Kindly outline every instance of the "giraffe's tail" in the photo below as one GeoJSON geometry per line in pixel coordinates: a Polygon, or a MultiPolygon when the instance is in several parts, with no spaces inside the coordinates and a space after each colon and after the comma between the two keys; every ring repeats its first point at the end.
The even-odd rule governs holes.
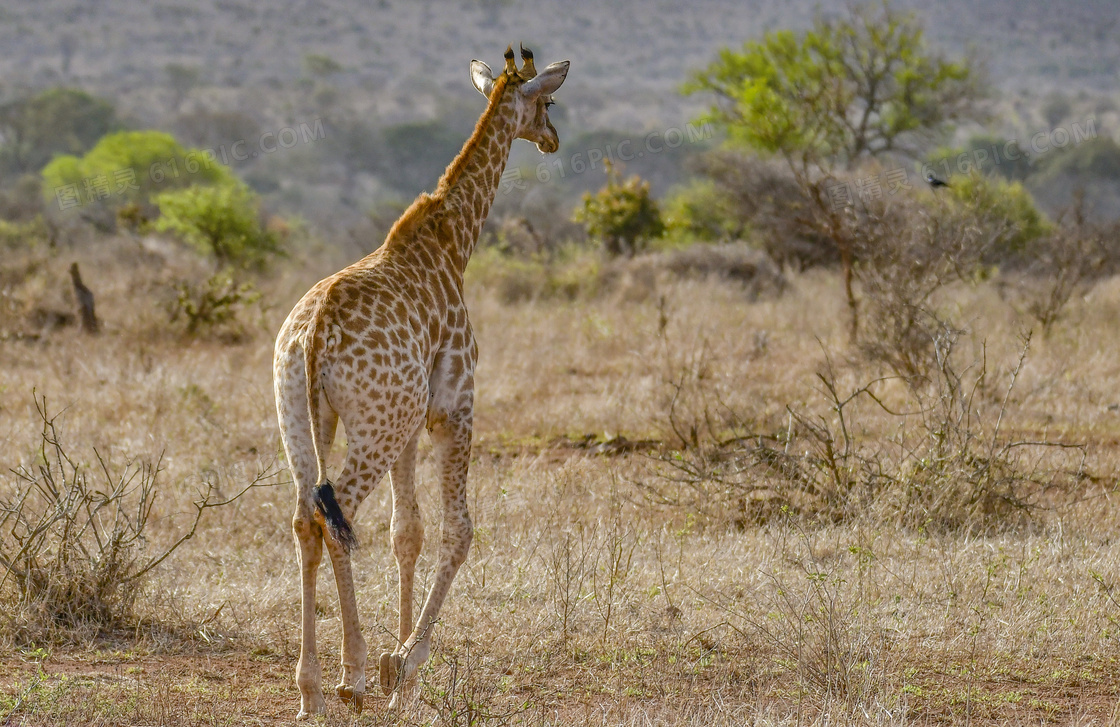
{"type": "Polygon", "coordinates": [[[345,517],[335,497],[333,485],[328,481],[321,485],[316,486],[313,491],[314,502],[317,510],[322,514],[333,539],[347,551],[357,548],[358,542],[350,524],[345,517]]]}
{"type": "Polygon", "coordinates": [[[326,307],[320,302],[303,345],[307,385],[307,400],[313,444],[317,461],[317,471],[316,484],[309,493],[311,502],[316,510],[322,515],[332,539],[346,551],[357,548],[357,539],[336,498],[333,484],[326,478],[326,464],[327,448],[323,440],[320,398],[321,393],[319,353],[327,344],[327,323],[325,319],[326,307]]]}

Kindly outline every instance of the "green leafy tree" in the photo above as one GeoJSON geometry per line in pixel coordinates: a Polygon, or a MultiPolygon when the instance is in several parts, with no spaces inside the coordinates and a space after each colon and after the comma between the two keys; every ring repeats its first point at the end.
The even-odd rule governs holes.
{"type": "Polygon", "coordinates": [[[666,230],[656,201],[651,197],[648,183],[635,175],[624,181],[616,170],[607,162],[608,184],[595,194],[584,193],[582,205],[575,210],[574,220],[585,225],[588,234],[591,238],[601,241],[609,256],[632,255],[644,249],[649,240],[661,237],[666,230]]]}
{"type": "Polygon", "coordinates": [[[246,184],[239,182],[209,186],[193,186],[161,193],[155,199],[160,215],[154,226],[158,231],[172,233],[202,254],[212,257],[220,267],[244,267],[262,264],[279,251],[279,245],[275,235],[261,226],[259,215],[259,200],[246,184]]]}
{"type": "Polygon", "coordinates": [[[841,260],[854,337],[858,330],[857,304],[852,286],[854,243],[846,231],[851,229],[828,194],[837,167],[852,169],[864,159],[889,154],[915,155],[923,141],[956,121],[975,116],[979,81],[968,63],[945,60],[927,47],[921,26],[912,14],[897,12],[886,3],[853,7],[845,18],[833,20],[818,17],[810,30],[800,34],[785,30],[767,33],[761,41],[747,42],[740,51],[722,49],[717,60],[694,75],[684,88],[685,93],[710,92],[717,97],[706,119],[725,128],[729,144],[783,158],[811,204],[803,218],[811,231],[833,242],[841,260]]]}
{"type": "Polygon", "coordinates": [[[976,116],[977,76],[966,62],[948,61],[927,49],[922,28],[914,16],[897,12],[885,5],[854,7],[847,18],[839,20],[816,19],[812,29],[800,35],[785,30],[767,33],[761,41],[747,42],[741,51],[721,49],[718,60],[695,74],[685,87],[685,93],[712,92],[719,98],[710,111],[710,119],[726,127],[730,142],[788,158],[806,171],[840,162],[851,167],[863,157],[893,152],[916,152],[915,142],[955,121],[976,116]]]}
{"type": "Polygon", "coordinates": [[[120,125],[113,106],[108,102],[76,89],[66,88],[52,88],[32,97],[9,102],[0,108],[0,168],[6,168],[17,173],[37,172],[57,154],[80,154],[91,148],[100,138],[120,125]]]}
{"type": "Polygon", "coordinates": [[[224,185],[232,183],[234,178],[228,168],[215,161],[212,154],[197,150],[184,149],[170,134],[154,131],[124,131],[106,135],[82,157],[67,155],[58,156],[42,169],[43,194],[48,203],[58,201],[61,207],[68,203],[74,206],[99,206],[113,213],[125,205],[136,205],[148,212],[154,211],[150,206],[150,196],[161,191],[195,185],[224,185]]]}

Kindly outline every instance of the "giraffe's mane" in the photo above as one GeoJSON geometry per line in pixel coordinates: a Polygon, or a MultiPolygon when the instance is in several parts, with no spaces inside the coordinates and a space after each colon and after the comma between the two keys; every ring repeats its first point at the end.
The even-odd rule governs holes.
{"type": "Polygon", "coordinates": [[[472,133],[461,150],[449,165],[440,179],[433,193],[421,193],[402,214],[389,231],[386,240],[392,240],[411,231],[437,206],[443,201],[451,188],[458,180],[468,163],[473,153],[480,144],[485,133],[502,100],[511,76],[504,71],[494,82],[487,107],[479,119],[472,133]]]}

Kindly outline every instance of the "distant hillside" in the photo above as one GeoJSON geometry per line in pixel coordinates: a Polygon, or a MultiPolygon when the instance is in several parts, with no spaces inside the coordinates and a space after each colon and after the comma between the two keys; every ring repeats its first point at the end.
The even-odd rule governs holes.
{"type": "MultiPolygon", "coordinates": [[[[427,0],[279,0],[265,4],[242,0],[44,0],[33,3],[10,3],[0,9],[0,91],[70,82],[112,98],[140,118],[158,116],[170,95],[164,70],[169,63],[198,68],[200,85],[240,90],[268,108],[271,92],[306,77],[305,54],[323,54],[342,66],[332,80],[348,100],[386,117],[408,117],[430,110],[428,98],[441,92],[459,96],[467,90],[466,62],[474,56],[496,64],[506,43],[524,41],[544,60],[571,58],[574,72],[564,94],[574,122],[586,128],[611,127],[642,128],[678,121],[684,104],[674,92],[689,70],[708,62],[721,45],[737,45],[770,29],[807,26],[816,6],[828,13],[843,11],[840,0],[698,0],[688,3],[659,0],[619,0],[606,3],[579,3],[568,0],[473,0],[443,3],[427,0]]],[[[954,54],[972,48],[989,66],[995,87],[1007,92],[1116,92],[1120,65],[1120,4],[1110,0],[998,0],[979,4],[967,0],[900,2],[900,7],[917,7],[928,23],[930,41],[954,54]]]]}
{"type": "MultiPolygon", "coordinates": [[[[522,41],[535,50],[540,63],[570,58],[573,67],[553,113],[567,156],[548,169],[528,146],[516,149],[513,161],[530,180],[547,177],[566,197],[602,183],[601,173],[573,175],[573,153],[583,154],[578,167],[626,139],[637,145],[649,134],[679,133],[707,102],[677,92],[690,71],[710,63],[721,46],[736,46],[771,29],[807,27],[815,12],[843,13],[843,0],[697,0],[691,3],[650,0],[581,3],[568,0],[471,0],[443,3],[427,0],[169,0],[44,0],[0,6],[0,103],[51,86],[76,86],[111,101],[128,126],[166,129],[193,146],[228,149],[235,142],[321,122],[327,139],[275,154],[255,153],[238,163],[238,171],[278,207],[331,220],[339,208],[360,216],[378,201],[399,201],[432,184],[477,117],[483,102],[469,83],[468,61],[477,57],[497,67],[506,44],[522,41]]],[[[973,54],[988,71],[995,100],[993,132],[1008,135],[1027,134],[1070,120],[1093,118],[1098,134],[1114,135],[1120,86],[1120,3],[1110,0],[996,0],[982,4],[964,0],[901,0],[896,6],[915,8],[926,23],[929,43],[950,55],[973,54]]],[[[684,173],[686,158],[704,146],[698,143],[631,162],[631,170],[650,177],[659,195],[684,173]]]]}

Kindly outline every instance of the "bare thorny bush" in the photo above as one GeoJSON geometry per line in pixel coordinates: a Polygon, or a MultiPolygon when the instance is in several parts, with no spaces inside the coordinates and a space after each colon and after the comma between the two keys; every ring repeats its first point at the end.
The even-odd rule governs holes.
{"type": "Polygon", "coordinates": [[[929,368],[936,364],[935,343],[955,326],[939,308],[939,293],[954,283],[972,284],[993,274],[999,274],[997,289],[1020,313],[1034,319],[1048,337],[1073,297],[1085,294],[1097,281],[1116,273],[1119,257],[1117,227],[1091,222],[1086,216],[1081,194],[1045,233],[1024,243],[1023,249],[1010,250],[1008,241],[1023,237],[1023,222],[1006,217],[1001,211],[937,198],[935,202],[907,197],[888,200],[858,200],[838,213],[828,214],[827,223],[814,218],[817,226],[826,228],[852,251],[854,279],[859,297],[849,303],[859,308],[855,341],[867,359],[880,363],[915,387],[930,384],[929,368]]]}
{"type": "Polygon", "coordinates": [[[953,281],[969,281],[975,278],[984,254],[1001,234],[999,225],[989,224],[957,209],[900,201],[889,203],[870,203],[848,208],[842,219],[840,234],[849,239],[854,253],[854,275],[859,287],[861,312],[857,346],[866,357],[885,366],[912,386],[925,386],[932,380],[930,369],[936,365],[935,349],[938,341],[951,332],[952,325],[937,309],[935,295],[953,281]]]}
{"type": "Polygon", "coordinates": [[[468,641],[457,647],[437,638],[436,657],[421,667],[419,675],[420,683],[419,700],[434,712],[437,724],[468,727],[490,724],[510,724],[527,710],[528,701],[513,699],[503,693],[502,677],[510,671],[508,665],[500,665],[479,655],[478,646],[468,641]]]}
{"type": "Polygon", "coordinates": [[[1086,449],[1077,444],[1016,438],[1009,429],[1009,403],[1029,352],[1029,335],[1023,339],[1020,354],[1002,382],[992,382],[985,349],[970,363],[962,364],[961,331],[945,327],[932,338],[932,362],[921,386],[890,387],[897,376],[889,375],[858,384],[860,368],[840,373],[829,355],[817,375],[817,390],[823,410],[788,406],[786,425],[776,431],[757,432],[756,424],[727,405],[718,390],[703,384],[704,363],[693,364],[667,383],[675,391],[668,422],[678,441],[655,461],[656,476],[641,483],[647,497],[658,506],[696,511],[740,527],[791,515],[803,521],[846,522],[871,517],[918,528],[989,530],[1015,525],[1044,509],[1070,501],[1091,478],[1085,467],[1086,449]]]}
{"type": "Polygon", "coordinates": [[[1016,308],[1038,322],[1045,336],[1049,336],[1062,317],[1067,305],[1074,297],[1084,295],[1096,283],[1105,277],[1116,274],[1120,254],[1120,225],[1105,226],[1087,219],[1084,207],[1084,194],[1079,191],[1075,195],[1073,204],[1059,217],[1049,234],[1034,242],[1010,272],[1010,280],[999,287],[1000,293],[1016,308]]]}
{"type": "Polygon", "coordinates": [[[1010,218],[1004,210],[921,189],[909,194],[861,196],[838,202],[829,191],[837,187],[853,189],[860,183],[824,169],[802,169],[727,151],[704,156],[702,172],[718,181],[739,211],[739,235],[751,230],[766,253],[782,266],[802,267],[840,262],[849,309],[851,337],[868,358],[883,365],[912,384],[924,385],[935,340],[950,324],[937,308],[938,293],[953,282],[971,283],[990,275],[997,265],[1003,273],[998,288],[1020,312],[1035,319],[1048,336],[1070,300],[1118,269],[1117,230],[1087,220],[1081,194],[1075,194],[1074,203],[1038,239],[1031,239],[1030,220],[1010,218]],[[1025,249],[1014,241],[1026,239],[1025,249]]]}
{"type": "Polygon", "coordinates": [[[882,694],[890,671],[891,650],[888,639],[863,599],[863,583],[875,554],[858,546],[848,546],[849,555],[857,561],[853,576],[861,582],[853,587],[845,581],[852,573],[840,574],[834,560],[831,564],[818,551],[813,538],[787,510],[773,534],[771,562],[760,570],[766,583],[749,609],[735,595],[707,589],[696,594],[723,614],[723,625],[737,632],[742,638],[760,645],[795,681],[792,691],[800,697],[816,697],[811,701],[826,709],[845,708],[849,711],[865,709],[882,694]]]}
{"type": "Polygon", "coordinates": [[[0,596],[4,633],[15,641],[30,643],[135,625],[134,602],[154,570],[195,535],[205,511],[227,505],[274,475],[269,467],[231,498],[222,499],[216,493],[214,480],[208,480],[186,524],[168,545],[154,548],[150,540],[153,511],[161,488],[162,459],[115,465],[95,449],[92,464],[76,460],[63,443],[57,418],[48,414],[45,399],[36,397],[36,410],[42,426],[35,465],[13,468],[13,482],[3,490],[0,505],[0,596]]]}
{"type": "Polygon", "coordinates": [[[621,614],[631,594],[631,578],[635,554],[646,534],[633,523],[629,513],[624,512],[624,502],[613,473],[607,500],[608,509],[599,518],[587,520],[557,507],[549,516],[537,546],[547,579],[549,608],[561,643],[565,644],[579,636],[592,636],[604,642],[620,629],[621,614]]]}

